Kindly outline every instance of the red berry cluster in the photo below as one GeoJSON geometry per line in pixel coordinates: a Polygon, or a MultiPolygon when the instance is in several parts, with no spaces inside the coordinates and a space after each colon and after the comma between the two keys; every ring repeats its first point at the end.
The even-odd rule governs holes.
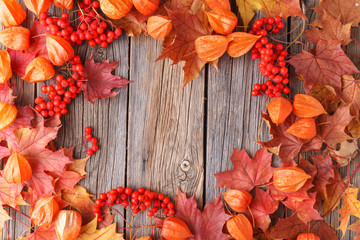
{"type": "Polygon", "coordinates": [[[92,144],[91,148],[88,148],[86,152],[89,156],[93,155],[94,153],[95,152],[99,150],[99,146],[97,144],[98,141],[97,138],[96,138],[91,135],[92,129],[92,128],[88,126],[88,127],[85,128],[85,134],[86,132],[85,139],[92,144]]]}
{"type": "Polygon", "coordinates": [[[95,200],[95,206],[93,210],[94,215],[98,217],[98,222],[103,222],[102,212],[101,210],[103,206],[112,206],[115,204],[121,204],[125,208],[129,206],[134,214],[137,214],[141,211],[148,209],[147,216],[151,217],[155,215],[162,207],[162,212],[167,215],[175,216],[174,203],[170,202],[170,198],[165,196],[161,193],[152,192],[148,189],[140,188],[136,191],[134,191],[129,187],[124,188],[120,186],[119,188],[113,189],[106,193],[100,193],[99,198],[95,200]]]}
{"type": "Polygon", "coordinates": [[[52,85],[43,85],[41,88],[41,92],[46,93],[49,101],[45,101],[41,96],[35,97],[35,110],[39,112],[44,118],[49,117],[56,115],[60,117],[67,114],[68,110],[67,111],[66,106],[82,91],[80,87],[84,84],[85,78],[83,72],[84,66],[82,65],[80,57],[77,55],[70,61],[72,73],[72,77],[66,78],[60,74],[56,76],[56,84],[52,85]]]}
{"type": "Polygon", "coordinates": [[[281,97],[282,93],[289,94],[290,90],[288,86],[286,86],[289,82],[288,76],[289,78],[288,68],[286,65],[285,59],[289,53],[284,48],[282,44],[276,44],[269,42],[268,33],[276,34],[286,26],[281,21],[281,17],[277,16],[274,19],[273,17],[267,18],[263,17],[257,20],[253,25],[250,33],[261,36],[257,41],[252,49],[252,58],[256,59],[260,58],[259,67],[263,76],[269,79],[263,84],[255,84],[251,93],[253,97],[256,96],[265,94],[272,98],[275,97],[281,97]]]}
{"type": "Polygon", "coordinates": [[[61,13],[61,18],[57,18],[51,17],[45,12],[40,15],[40,20],[41,24],[45,27],[47,32],[61,37],[71,42],[72,45],[81,45],[84,40],[88,40],[88,44],[92,47],[96,46],[97,44],[104,48],[106,48],[113,40],[118,38],[122,34],[122,30],[119,28],[115,28],[114,31],[107,29],[108,25],[103,19],[96,11],[99,7],[99,2],[96,0],[84,0],[78,4],[80,8],[77,12],[79,17],[80,23],[73,27],[69,19],[69,15],[65,12],[61,13]]]}

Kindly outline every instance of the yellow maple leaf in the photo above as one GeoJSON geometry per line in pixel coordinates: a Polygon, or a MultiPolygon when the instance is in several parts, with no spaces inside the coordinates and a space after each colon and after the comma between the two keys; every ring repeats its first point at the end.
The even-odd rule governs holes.
{"type": "Polygon", "coordinates": [[[114,223],[104,228],[99,229],[95,229],[97,228],[97,218],[94,218],[92,221],[85,225],[81,228],[79,236],[78,235],[77,240],[124,240],[123,235],[124,234],[118,234],[116,231],[116,223],[114,223]]]}
{"type": "Polygon", "coordinates": [[[357,198],[359,189],[357,188],[348,188],[342,198],[344,202],[343,206],[337,211],[340,213],[340,219],[339,217],[340,226],[337,228],[341,230],[343,235],[345,235],[350,217],[350,215],[352,215],[358,218],[360,218],[360,202],[357,198]]]}
{"type": "Polygon", "coordinates": [[[86,175],[88,173],[85,170],[85,166],[89,158],[90,157],[85,157],[87,158],[78,159],[74,159],[74,162],[68,165],[67,170],[69,171],[73,171],[78,173],[82,176],[86,175]]]}

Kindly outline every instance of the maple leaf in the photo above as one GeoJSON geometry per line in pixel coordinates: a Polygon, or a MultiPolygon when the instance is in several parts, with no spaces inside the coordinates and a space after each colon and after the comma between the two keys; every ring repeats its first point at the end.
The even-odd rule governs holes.
{"type": "Polygon", "coordinates": [[[127,36],[133,36],[135,37],[143,33],[143,34],[147,34],[147,28],[146,23],[147,19],[151,16],[146,16],[137,11],[134,7],[128,14],[120,19],[111,21],[114,25],[121,28],[125,30],[127,34],[127,36]]]}
{"type": "Polygon", "coordinates": [[[58,237],[57,237],[54,225],[51,226],[47,228],[41,227],[37,227],[34,231],[34,232],[26,234],[26,236],[21,240],[43,240],[47,239],[49,240],[54,239],[58,239],[58,237]]]}
{"type": "Polygon", "coordinates": [[[350,219],[350,215],[352,215],[358,218],[360,218],[360,202],[357,198],[359,190],[358,188],[350,188],[346,189],[345,193],[342,198],[344,202],[343,206],[337,211],[341,214],[339,219],[340,225],[338,228],[342,231],[343,235],[345,235],[346,229],[348,225],[348,223],[350,219]]]}
{"type": "Polygon", "coordinates": [[[334,178],[327,186],[327,197],[324,202],[324,209],[326,213],[330,212],[338,206],[340,202],[340,199],[343,194],[346,185],[345,184],[345,179],[342,179],[340,174],[336,169],[332,169],[334,170],[334,178]]]}
{"type": "Polygon", "coordinates": [[[12,105],[14,104],[14,100],[15,96],[13,96],[13,92],[11,88],[10,87],[8,82],[4,82],[6,83],[0,83],[0,102],[3,102],[8,103],[12,105]]]}
{"type": "Polygon", "coordinates": [[[186,194],[182,192],[178,188],[178,192],[175,198],[175,205],[176,217],[180,219],[185,222],[191,231],[195,238],[188,238],[197,240],[208,239],[219,240],[228,239],[228,235],[225,234],[221,231],[225,223],[230,217],[229,215],[225,214],[224,207],[220,195],[211,202],[206,204],[203,211],[201,211],[197,208],[197,204],[194,196],[193,196],[187,200],[186,194]]]}
{"type": "Polygon", "coordinates": [[[77,240],[94,240],[99,239],[116,240],[114,239],[119,240],[123,239],[123,235],[121,234],[116,233],[116,223],[114,223],[108,226],[109,227],[102,228],[99,230],[95,229],[97,228],[97,218],[94,218],[93,220],[85,225],[81,228],[79,236],[78,235],[77,240]]]}
{"type": "Polygon", "coordinates": [[[311,156],[312,159],[315,166],[316,166],[317,170],[316,178],[314,184],[318,191],[322,194],[323,198],[327,199],[327,191],[326,187],[330,182],[330,180],[334,179],[335,175],[334,170],[332,166],[332,161],[330,157],[331,156],[311,156]]]}
{"type": "Polygon", "coordinates": [[[212,31],[207,19],[199,13],[197,15],[186,12],[179,12],[168,9],[168,14],[171,21],[176,32],[176,36],[173,42],[164,49],[160,55],[157,60],[169,58],[173,61],[173,64],[177,64],[181,61],[185,61],[185,64],[183,68],[184,72],[184,77],[183,84],[182,88],[191,81],[199,76],[200,76],[200,72],[206,62],[202,61],[197,54],[195,48],[195,40],[201,36],[210,35],[212,31]]]}
{"type": "Polygon", "coordinates": [[[358,70],[341,48],[341,43],[334,40],[328,41],[320,40],[316,45],[316,51],[315,55],[304,50],[291,58],[288,62],[295,67],[296,73],[302,75],[305,91],[308,92],[315,83],[332,86],[334,88],[338,95],[341,95],[341,75],[358,73],[358,70]]]}
{"type": "Polygon", "coordinates": [[[333,240],[338,240],[337,235],[336,237],[336,232],[323,221],[321,220],[315,220],[308,222],[310,223],[305,223],[295,215],[282,219],[278,221],[270,235],[271,238],[275,238],[296,239],[297,236],[302,233],[306,233],[310,232],[316,234],[320,239],[333,240]]]}
{"type": "Polygon", "coordinates": [[[342,98],[346,104],[350,104],[350,112],[352,116],[357,116],[359,115],[360,105],[360,80],[358,79],[353,79],[355,78],[351,75],[345,75],[343,76],[342,77],[342,90],[343,90],[342,94],[342,98]]]}
{"type": "Polygon", "coordinates": [[[293,214],[296,214],[298,217],[300,219],[305,223],[312,220],[322,220],[322,218],[317,210],[314,209],[314,205],[316,201],[316,193],[308,193],[310,199],[306,199],[302,201],[294,201],[293,199],[289,198],[285,201],[283,201],[283,204],[288,208],[293,210],[293,214]]]}
{"type": "Polygon", "coordinates": [[[31,178],[26,182],[34,191],[33,193],[40,197],[43,194],[50,194],[54,192],[54,187],[52,182],[55,176],[61,176],[67,164],[71,163],[71,160],[64,154],[64,150],[52,151],[45,147],[55,138],[60,124],[59,118],[53,118],[53,120],[57,126],[55,127],[45,127],[46,122],[42,119],[35,128],[23,128],[13,131],[17,141],[12,141],[8,143],[11,151],[16,151],[22,156],[26,158],[30,165],[33,172],[31,178]]]}
{"type": "Polygon", "coordinates": [[[7,183],[3,176],[0,176],[0,204],[3,205],[7,205],[14,208],[18,208],[18,206],[23,205],[27,205],[23,198],[21,194],[21,192],[24,186],[24,184],[13,184],[7,183]]]}
{"type": "Polygon", "coordinates": [[[47,57],[46,38],[45,39],[46,30],[38,20],[34,19],[33,25],[30,32],[30,47],[26,50],[13,50],[8,48],[7,50],[10,56],[11,60],[11,65],[12,69],[17,75],[21,76],[25,75],[25,70],[27,66],[35,57],[39,56],[43,56],[47,57]]]}
{"type": "Polygon", "coordinates": [[[62,192],[61,198],[65,201],[80,212],[84,224],[89,222],[94,219],[93,211],[93,207],[96,205],[94,203],[90,198],[94,196],[90,194],[81,186],[77,185],[72,189],[64,189],[62,192]]]}
{"type": "Polygon", "coordinates": [[[293,0],[236,0],[237,5],[242,19],[245,27],[247,27],[249,23],[255,14],[255,10],[259,10],[264,12],[266,18],[270,17],[279,16],[285,18],[285,19],[290,16],[298,16],[306,18],[302,12],[300,6],[299,1],[293,0]]]}
{"type": "Polygon", "coordinates": [[[349,106],[340,106],[337,110],[333,116],[323,114],[318,117],[318,122],[320,126],[321,136],[326,144],[330,147],[334,149],[338,143],[351,139],[351,137],[345,133],[345,127],[349,124],[353,117],[350,114],[349,106]]]}
{"type": "Polygon", "coordinates": [[[256,186],[255,191],[255,198],[254,198],[249,206],[249,210],[247,210],[247,216],[250,222],[253,222],[253,226],[257,227],[255,228],[260,228],[264,233],[267,230],[271,221],[269,215],[273,213],[277,210],[279,203],[280,202],[275,200],[270,196],[269,191],[266,191],[262,190],[256,186]]]}
{"type": "Polygon", "coordinates": [[[321,40],[328,41],[332,40],[336,40],[340,42],[344,46],[348,44],[351,40],[350,35],[351,23],[346,24],[342,24],[340,20],[340,16],[335,18],[325,12],[324,12],[319,15],[319,18],[314,21],[310,24],[313,28],[305,31],[305,36],[309,42],[316,43],[321,40]]]}
{"type": "Polygon", "coordinates": [[[275,168],[271,167],[272,154],[268,152],[265,148],[262,148],[257,151],[252,159],[249,157],[245,150],[238,150],[234,148],[233,153],[230,159],[233,163],[234,169],[214,174],[218,182],[216,187],[225,187],[233,189],[243,190],[250,191],[253,187],[269,183],[269,182],[272,177],[275,168]]]}
{"type": "Polygon", "coordinates": [[[86,158],[78,159],[73,159],[73,162],[67,166],[67,170],[70,171],[76,172],[82,176],[86,175],[88,173],[85,170],[85,168],[86,164],[90,157],[84,157],[86,158]]]}
{"type": "Polygon", "coordinates": [[[79,173],[71,171],[64,171],[58,180],[56,181],[55,186],[55,192],[61,192],[61,190],[66,189],[72,190],[77,183],[82,179],[85,178],[79,174],[79,173]]]}
{"type": "Polygon", "coordinates": [[[317,150],[321,148],[322,144],[322,140],[317,136],[311,140],[306,140],[300,139],[292,135],[284,132],[293,124],[299,119],[293,114],[289,115],[285,122],[277,125],[272,122],[270,117],[266,114],[262,114],[263,119],[265,120],[268,125],[270,130],[270,134],[272,135],[272,139],[266,142],[257,142],[261,145],[280,157],[283,166],[295,166],[294,158],[302,151],[317,150]]]}
{"type": "Polygon", "coordinates": [[[122,87],[126,85],[131,82],[127,80],[118,75],[111,74],[111,72],[117,68],[118,62],[109,63],[109,59],[101,63],[95,63],[92,54],[89,59],[85,61],[83,73],[86,79],[85,83],[81,87],[84,93],[84,97],[92,103],[94,103],[95,98],[101,100],[108,97],[112,97],[116,96],[119,92],[112,91],[112,89],[122,87]]]}
{"type": "Polygon", "coordinates": [[[345,1],[339,0],[322,0],[319,5],[315,7],[315,11],[319,13],[321,13],[324,11],[335,18],[339,17],[343,24],[351,23],[354,27],[355,26],[360,22],[360,15],[359,2],[356,0],[349,0],[345,1]]]}

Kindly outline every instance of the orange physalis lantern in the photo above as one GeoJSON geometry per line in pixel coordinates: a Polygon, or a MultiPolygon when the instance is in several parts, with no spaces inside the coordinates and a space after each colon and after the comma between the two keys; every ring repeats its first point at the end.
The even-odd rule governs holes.
{"type": "Polygon", "coordinates": [[[62,65],[67,61],[71,59],[74,55],[74,51],[70,43],[66,40],[64,38],[53,35],[46,35],[46,45],[49,57],[51,62],[55,65],[62,65]]]}
{"type": "Polygon", "coordinates": [[[252,200],[252,197],[250,193],[246,191],[242,190],[227,190],[223,195],[226,202],[232,209],[238,212],[245,212],[247,209],[249,205],[252,200]]]}
{"type": "Polygon", "coordinates": [[[309,95],[305,94],[296,94],[294,98],[293,107],[294,105],[293,113],[298,116],[301,117],[315,117],[326,112],[321,103],[315,98],[309,95]]]}
{"type": "Polygon", "coordinates": [[[311,176],[309,175],[303,170],[299,168],[295,167],[286,167],[288,168],[283,168],[278,170],[274,172],[273,179],[273,184],[275,188],[283,192],[290,193],[298,191],[306,182],[311,176]]]}
{"type": "Polygon", "coordinates": [[[55,228],[56,234],[59,240],[76,240],[76,239],[79,234],[81,227],[81,225],[82,221],[81,216],[78,212],[70,210],[61,210],[57,215],[54,221],[55,228]]]}
{"type": "Polygon", "coordinates": [[[4,29],[0,33],[0,42],[7,47],[11,49],[18,50],[25,50],[29,48],[30,44],[30,30],[26,28],[22,27],[12,27],[4,29]]]}
{"type": "Polygon", "coordinates": [[[42,13],[48,10],[51,4],[51,0],[24,0],[24,2],[26,6],[29,10],[33,12],[38,16],[42,13]]]}
{"type": "Polygon", "coordinates": [[[320,240],[320,238],[316,235],[313,233],[302,233],[297,236],[297,240],[320,240]]]}
{"type": "Polygon", "coordinates": [[[141,14],[145,15],[149,15],[155,11],[159,6],[159,0],[133,0],[133,3],[135,7],[141,14]]]}
{"type": "Polygon", "coordinates": [[[12,76],[11,61],[10,56],[7,51],[1,50],[0,51],[0,83],[3,83],[9,80],[12,76]]]}
{"type": "Polygon", "coordinates": [[[228,37],[230,41],[228,45],[227,51],[230,57],[238,57],[243,55],[247,53],[261,36],[258,36],[251,34],[243,32],[235,32],[230,34],[226,37],[228,37]]]}
{"type": "Polygon", "coordinates": [[[195,46],[196,52],[200,58],[202,60],[208,62],[213,61],[221,57],[225,52],[227,48],[229,41],[225,36],[217,35],[206,35],[208,36],[204,36],[198,37],[195,41],[195,46]]]}
{"type": "Polygon", "coordinates": [[[147,24],[147,30],[150,36],[151,36],[156,39],[162,40],[164,38],[169,34],[172,29],[172,25],[171,21],[168,17],[159,15],[155,16],[153,16],[148,19],[147,24]]]}
{"type": "Polygon", "coordinates": [[[14,106],[8,103],[2,102],[0,102],[0,131],[6,128],[12,124],[15,120],[17,115],[17,108],[14,106]]]}
{"type": "Polygon", "coordinates": [[[15,0],[0,0],[0,20],[1,22],[4,26],[6,28],[20,25],[25,19],[26,18],[26,14],[24,10],[20,4],[15,0]]]}
{"type": "Polygon", "coordinates": [[[230,219],[226,222],[226,226],[228,231],[232,237],[236,239],[247,240],[252,240],[253,238],[253,229],[250,222],[249,221],[246,217],[246,216],[242,214],[239,214],[234,217],[230,219]]]}
{"type": "Polygon", "coordinates": [[[269,102],[267,106],[269,115],[273,123],[278,124],[285,122],[286,118],[290,115],[293,109],[293,107],[290,101],[282,97],[278,97],[280,98],[276,98],[269,102]]]}
{"type": "Polygon", "coordinates": [[[49,79],[54,76],[55,72],[53,66],[46,58],[42,57],[37,57],[31,61],[26,68],[25,73],[23,77],[24,80],[31,82],[40,82],[49,79]]]}
{"type": "Polygon", "coordinates": [[[30,165],[26,159],[22,156],[16,152],[15,152],[9,157],[4,169],[4,176],[5,180],[9,183],[22,183],[29,179],[30,178],[32,174],[32,170],[30,165]]]}
{"type": "Polygon", "coordinates": [[[133,4],[132,0],[99,0],[101,10],[102,10],[105,15],[112,19],[119,19],[123,17],[128,13],[129,13],[133,5],[133,4]]]}
{"type": "Polygon", "coordinates": [[[69,10],[73,9],[73,0],[53,0],[53,4],[58,7],[65,9],[69,9],[69,10]]]}
{"type": "Polygon", "coordinates": [[[51,197],[44,197],[40,199],[36,202],[35,206],[31,215],[31,223],[37,225],[37,226],[48,227],[51,225],[56,215],[59,211],[59,207],[56,201],[53,196],[51,197]]]}
{"type": "Polygon", "coordinates": [[[227,35],[231,33],[233,31],[237,24],[238,20],[235,14],[230,10],[222,9],[218,8],[208,12],[206,12],[209,22],[214,31],[220,34],[227,35]]]}
{"type": "Polygon", "coordinates": [[[316,128],[316,124],[314,119],[312,118],[305,118],[301,119],[292,124],[285,132],[290,134],[296,137],[304,139],[310,139],[316,136],[317,133],[316,128]]]}
{"type": "Polygon", "coordinates": [[[190,231],[188,227],[183,221],[178,218],[174,217],[167,217],[164,221],[162,226],[161,235],[167,239],[168,240],[175,240],[186,239],[194,236],[190,231]]]}

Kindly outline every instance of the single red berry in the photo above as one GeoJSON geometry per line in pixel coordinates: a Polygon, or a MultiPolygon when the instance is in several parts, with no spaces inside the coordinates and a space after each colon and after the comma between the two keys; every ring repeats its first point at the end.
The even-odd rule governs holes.
{"type": "Polygon", "coordinates": [[[129,206],[129,201],[127,200],[123,200],[122,205],[125,209],[127,206],[129,206]]]}
{"type": "Polygon", "coordinates": [[[99,148],[98,145],[94,145],[90,148],[95,152],[96,150],[97,152],[99,148]]]}
{"type": "Polygon", "coordinates": [[[169,209],[173,209],[175,207],[174,204],[175,203],[169,202],[167,205],[168,210],[169,209]]]}
{"type": "Polygon", "coordinates": [[[85,128],[85,132],[87,133],[91,133],[92,132],[92,128],[88,126],[85,128]]]}
{"type": "Polygon", "coordinates": [[[153,212],[149,210],[147,213],[148,218],[149,217],[151,217],[155,214],[153,212]]]}
{"type": "Polygon", "coordinates": [[[126,187],[125,190],[125,194],[127,195],[131,195],[133,191],[130,187],[126,187]]]}
{"type": "Polygon", "coordinates": [[[39,96],[35,98],[34,101],[35,104],[39,104],[43,102],[43,98],[39,96]]]}
{"type": "Polygon", "coordinates": [[[90,156],[93,155],[94,151],[93,153],[93,150],[89,149],[87,149],[86,153],[88,153],[86,154],[90,156]]]}
{"type": "Polygon", "coordinates": [[[89,141],[90,140],[93,138],[91,134],[87,133],[85,136],[85,139],[89,141]]]}
{"type": "Polygon", "coordinates": [[[168,213],[168,214],[172,216],[175,215],[175,211],[172,209],[170,209],[168,213]]]}
{"type": "Polygon", "coordinates": [[[169,197],[165,197],[163,200],[164,203],[167,204],[170,202],[170,201],[169,197]]]}
{"type": "Polygon", "coordinates": [[[107,198],[105,193],[100,193],[99,198],[99,199],[104,200],[107,198]]]}
{"type": "Polygon", "coordinates": [[[120,186],[116,189],[117,192],[121,194],[122,193],[124,192],[124,188],[120,186]]]}
{"type": "Polygon", "coordinates": [[[62,115],[66,115],[68,111],[66,108],[62,108],[60,112],[62,115]]]}
{"type": "Polygon", "coordinates": [[[99,141],[97,139],[93,137],[90,141],[91,141],[91,144],[95,144],[99,141]]]}

